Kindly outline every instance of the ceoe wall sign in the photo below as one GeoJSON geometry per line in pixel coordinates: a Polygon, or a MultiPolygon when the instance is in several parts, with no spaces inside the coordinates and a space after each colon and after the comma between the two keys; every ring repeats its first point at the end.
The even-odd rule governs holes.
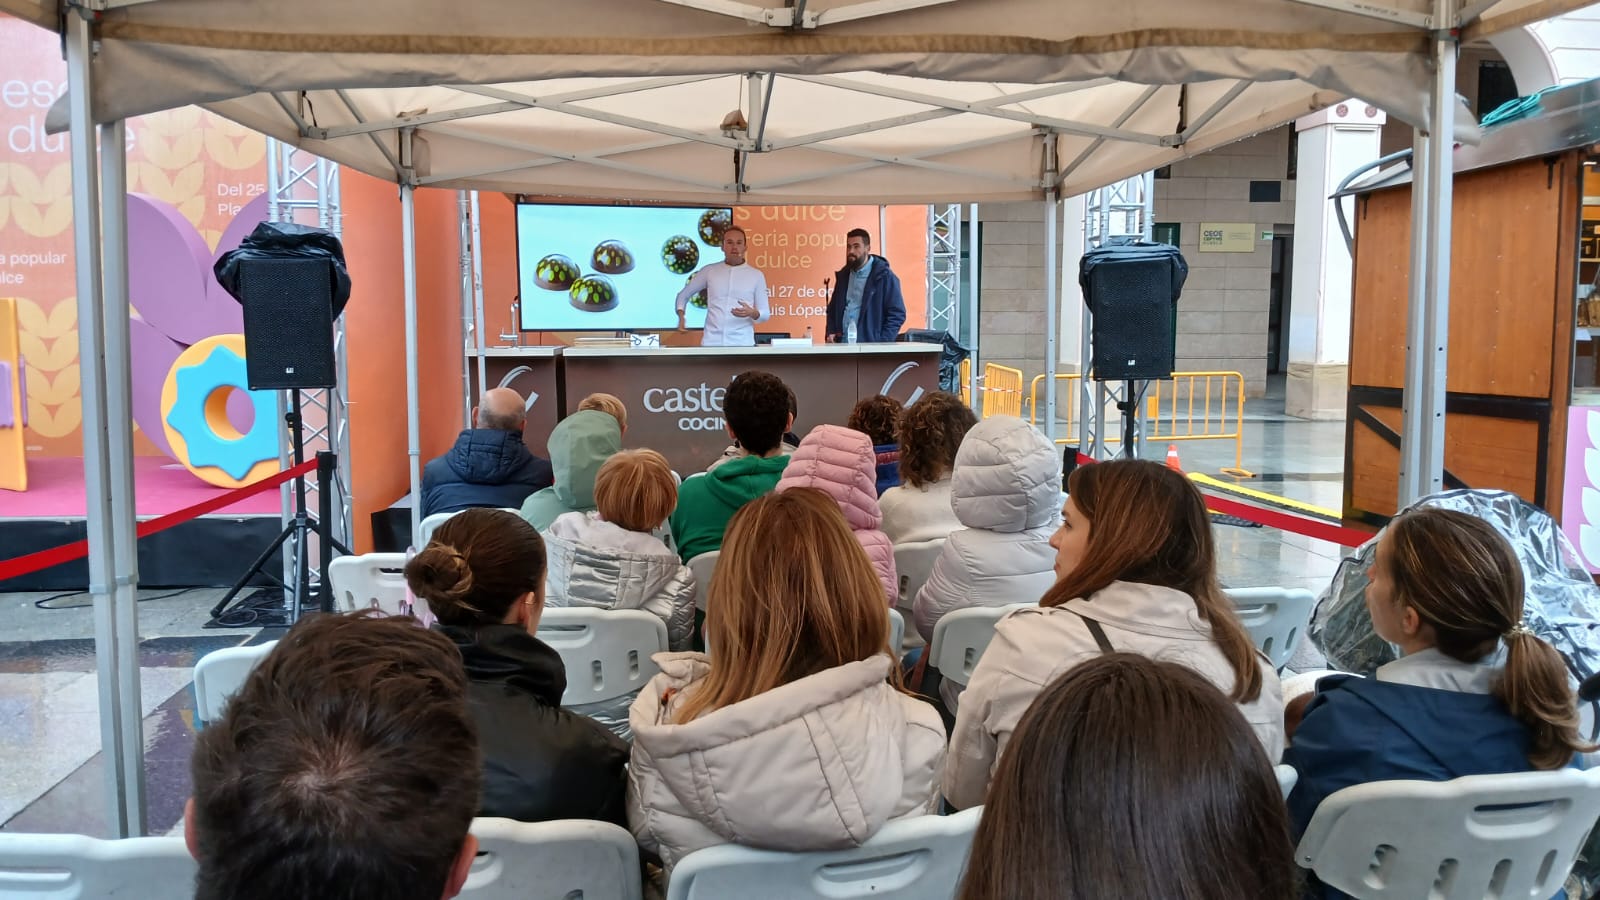
{"type": "Polygon", "coordinates": [[[1256,239],[1256,227],[1254,223],[1201,223],[1199,244],[1198,248],[1200,252],[1254,252],[1256,239]]]}

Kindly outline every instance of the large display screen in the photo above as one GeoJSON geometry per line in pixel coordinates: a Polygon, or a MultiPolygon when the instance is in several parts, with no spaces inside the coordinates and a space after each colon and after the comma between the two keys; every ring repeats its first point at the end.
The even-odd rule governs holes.
{"type": "MultiPolygon", "coordinates": [[[[722,259],[721,237],[733,218],[729,207],[636,207],[518,204],[516,209],[521,321],[524,330],[572,331],[585,330],[664,330],[677,328],[675,296],[695,270],[722,259]]],[[[703,294],[692,299],[685,310],[688,328],[703,328],[705,314],[703,294]]]]}

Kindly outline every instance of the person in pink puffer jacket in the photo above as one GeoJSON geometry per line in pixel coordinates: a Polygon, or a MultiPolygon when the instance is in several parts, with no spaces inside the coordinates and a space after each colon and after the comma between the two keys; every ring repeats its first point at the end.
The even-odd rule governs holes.
{"type": "Polygon", "coordinates": [[[876,490],[876,455],[870,438],[863,433],[837,425],[818,425],[802,440],[790,459],[776,488],[780,492],[793,487],[812,487],[827,493],[840,507],[855,536],[863,547],[884,588],[887,602],[892,606],[898,598],[898,579],[893,556],[893,544],[881,529],[882,517],[876,490]]]}

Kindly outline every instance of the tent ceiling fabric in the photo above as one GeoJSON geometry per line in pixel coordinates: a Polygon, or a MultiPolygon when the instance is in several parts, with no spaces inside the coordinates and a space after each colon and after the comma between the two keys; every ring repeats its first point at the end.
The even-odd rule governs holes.
{"type": "MultiPolygon", "coordinates": [[[[1430,0],[726,0],[457,0],[387,0],[382,4],[333,0],[86,0],[113,7],[100,14],[94,116],[101,122],[193,103],[367,173],[429,185],[566,196],[751,203],[1038,199],[1051,183],[1070,195],[1254,134],[1350,96],[1412,123],[1426,121],[1430,0]],[[398,171],[401,127],[422,138],[415,170],[398,171]],[[738,108],[748,122],[744,131],[721,131],[723,116],[738,108]],[[1057,175],[1044,172],[1048,141],[1056,146],[1057,175]]],[[[1465,29],[1479,36],[1587,5],[1581,0],[1464,0],[1465,29]]],[[[49,0],[0,0],[0,9],[54,28],[57,5],[49,0]]]]}

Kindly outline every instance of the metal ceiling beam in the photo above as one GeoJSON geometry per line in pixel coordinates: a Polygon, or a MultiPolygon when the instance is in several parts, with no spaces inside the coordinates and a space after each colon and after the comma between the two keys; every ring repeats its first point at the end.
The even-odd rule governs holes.
{"type": "MultiPolygon", "coordinates": [[[[827,168],[804,174],[784,177],[763,182],[750,189],[761,190],[784,186],[830,176],[883,167],[886,163],[879,160],[827,168]]],[[[957,145],[933,149],[910,155],[913,158],[962,152],[985,147],[1018,139],[1023,136],[1013,135],[992,136],[967,142],[957,145]]],[[[835,152],[830,148],[820,148],[820,152],[835,152]]],[[[985,177],[993,177],[992,172],[985,177]]]]}
{"type": "Polygon", "coordinates": [[[1458,14],[1456,27],[1463,28],[1472,23],[1501,0],[1476,0],[1478,1],[1465,4],[1458,14]]]}
{"type": "Polygon", "coordinates": [[[312,127],[303,132],[302,136],[317,140],[331,140],[351,136],[406,127],[414,127],[448,121],[485,116],[526,108],[526,104],[510,102],[497,103],[435,112],[426,112],[375,122],[359,122],[353,125],[326,127],[312,127]]]}
{"type": "Polygon", "coordinates": [[[448,126],[435,125],[428,128],[428,132],[443,134],[466,140],[546,157],[554,161],[585,163],[663,181],[684,183],[715,190],[723,190],[726,186],[722,183],[690,178],[676,172],[654,169],[621,162],[590,154],[576,153],[524,142],[474,133],[465,133],[448,126]]]}
{"type": "Polygon", "coordinates": [[[1248,89],[1255,82],[1240,80],[1221,97],[1209,107],[1196,119],[1185,127],[1179,134],[1179,146],[1186,142],[1196,134],[1248,89]]]}
{"type": "Polygon", "coordinates": [[[1376,3],[1364,2],[1360,0],[1292,0],[1296,3],[1411,27],[1423,31],[1433,31],[1433,19],[1431,15],[1405,10],[1396,9],[1376,3]]]}
{"type": "Polygon", "coordinates": [[[833,8],[815,13],[806,13],[801,23],[802,27],[809,29],[872,17],[887,15],[949,3],[954,0],[865,0],[852,5],[833,8]]]}
{"type": "MultiPolygon", "coordinates": [[[[1105,142],[1106,138],[1097,138],[1058,173],[1055,179],[1055,186],[1059,188],[1072,173],[1087,161],[1105,142]]],[[[1137,101],[1131,105],[1114,121],[1114,125],[1120,126],[1133,116],[1160,91],[1162,86],[1154,85],[1147,88],[1137,101]]]]}
{"type": "MultiPolygon", "coordinates": [[[[401,167],[397,156],[377,134],[373,133],[367,136],[390,164],[397,177],[402,177],[401,167]]],[[[334,93],[358,123],[365,121],[365,117],[352,98],[345,89],[339,89],[334,93]]]]}
{"type": "MultiPolygon", "coordinates": [[[[418,180],[418,186],[428,186],[460,179],[467,179],[527,170],[565,163],[570,160],[544,158],[535,160],[524,160],[509,164],[498,164],[477,169],[457,171],[430,176],[418,180]]],[[[664,139],[612,148],[589,154],[582,154],[586,157],[600,158],[659,149],[691,143],[680,139],[664,139]]]]}
{"type": "Polygon", "coordinates": [[[974,102],[955,101],[934,95],[880,85],[870,85],[835,76],[817,75],[790,75],[786,77],[834,88],[963,112],[1020,122],[1033,126],[1065,133],[1108,138],[1158,146],[1169,146],[1173,138],[1099,126],[1088,123],[1031,114],[984,105],[984,101],[974,102]]]}
{"type": "Polygon", "coordinates": [[[538,98],[488,86],[457,86],[457,90],[502,100],[524,103],[530,107],[553,110],[577,117],[698,142],[733,150],[753,150],[749,139],[741,140],[724,137],[719,133],[703,132],[619,114],[590,109],[566,102],[547,98],[538,98]]]}

